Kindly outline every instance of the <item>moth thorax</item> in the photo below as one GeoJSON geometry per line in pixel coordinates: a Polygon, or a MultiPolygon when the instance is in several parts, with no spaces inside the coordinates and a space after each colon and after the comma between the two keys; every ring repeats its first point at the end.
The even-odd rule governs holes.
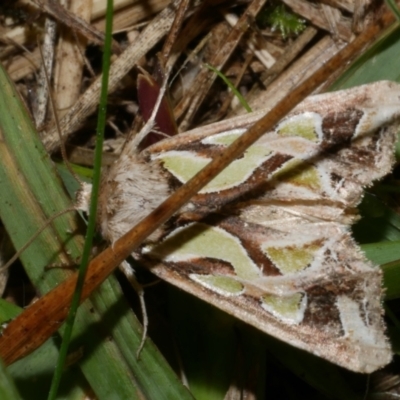
{"type": "Polygon", "coordinates": [[[158,206],[170,195],[171,191],[165,176],[157,162],[150,163],[146,162],[139,156],[134,156],[123,154],[120,158],[111,168],[107,176],[102,183],[99,201],[98,218],[102,235],[112,243],[132,228],[158,206]]]}

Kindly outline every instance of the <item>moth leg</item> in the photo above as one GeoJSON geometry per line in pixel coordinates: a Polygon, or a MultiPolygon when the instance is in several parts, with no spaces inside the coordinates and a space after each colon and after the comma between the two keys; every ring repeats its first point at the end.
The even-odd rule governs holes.
{"type": "Polygon", "coordinates": [[[123,273],[133,288],[136,292],[139,298],[140,306],[142,314],[143,322],[143,329],[142,336],[140,344],[136,353],[136,357],[139,358],[140,354],[145,342],[147,336],[148,324],[148,316],[145,303],[143,286],[137,281],[134,270],[131,266],[127,261],[123,261],[119,266],[120,271],[123,273]]]}

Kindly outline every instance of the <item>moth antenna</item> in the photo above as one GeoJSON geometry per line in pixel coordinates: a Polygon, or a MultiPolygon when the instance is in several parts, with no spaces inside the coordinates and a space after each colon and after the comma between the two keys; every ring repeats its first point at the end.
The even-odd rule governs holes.
{"type": "Polygon", "coordinates": [[[76,207],[70,207],[57,213],[50,217],[46,223],[28,240],[15,254],[5,265],[0,268],[0,272],[1,272],[9,268],[20,256],[33,242],[54,220],[60,216],[72,211],[76,211],[76,207]]]}
{"type": "MultiPolygon", "coordinates": [[[[78,183],[82,186],[82,181],[71,167],[67,157],[66,149],[65,144],[60,126],[60,124],[55,103],[51,91],[49,76],[46,68],[43,68],[45,80],[48,89],[50,102],[53,113],[54,118],[57,129],[57,133],[59,137],[60,141],[60,148],[62,157],[65,163],[68,170],[78,183]]],[[[42,62],[43,63],[45,62],[41,46],[38,44],[39,51],[41,56],[42,62]]]]}
{"type": "Polygon", "coordinates": [[[149,322],[148,317],[147,311],[144,298],[144,293],[143,286],[137,281],[134,270],[127,261],[123,261],[119,266],[120,271],[124,274],[133,288],[136,292],[139,298],[140,306],[142,314],[143,321],[142,322],[143,328],[141,341],[136,353],[136,358],[139,359],[142,350],[146,340],[149,322]]]}

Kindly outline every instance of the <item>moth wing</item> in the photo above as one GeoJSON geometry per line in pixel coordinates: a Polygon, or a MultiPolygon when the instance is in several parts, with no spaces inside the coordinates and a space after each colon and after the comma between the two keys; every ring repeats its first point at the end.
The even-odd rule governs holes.
{"type": "Polygon", "coordinates": [[[390,362],[392,356],[389,343],[384,333],[381,302],[381,271],[366,260],[344,226],[331,222],[312,223],[297,218],[295,225],[292,219],[285,224],[282,219],[279,227],[266,224],[256,224],[240,217],[229,217],[220,222],[210,223],[197,222],[178,227],[168,234],[160,244],[148,244],[143,247],[141,259],[145,261],[156,275],[273,336],[347,368],[359,372],[371,372],[390,362]]]}
{"type": "MultiPolygon", "coordinates": [[[[304,204],[302,212],[315,216],[315,205],[322,219],[339,219],[350,224],[352,210],[360,201],[364,188],[390,171],[394,162],[394,149],[400,113],[400,86],[391,82],[380,82],[349,90],[309,97],[270,132],[265,135],[207,185],[192,199],[190,211],[201,209],[207,212],[245,200],[292,203],[296,208],[304,204]]],[[[171,187],[177,187],[187,181],[246,130],[237,123],[234,129],[212,134],[205,128],[206,133],[197,132],[187,133],[164,141],[150,148],[144,155],[147,162],[155,164],[167,174],[171,187]]]]}
{"type": "MultiPolygon", "coordinates": [[[[371,372],[389,363],[392,356],[382,317],[382,278],[380,270],[368,261],[350,235],[348,226],[356,217],[355,207],[360,201],[364,188],[390,171],[393,164],[393,149],[398,126],[397,121],[400,113],[399,86],[388,81],[347,91],[312,97],[303,103],[271,132],[266,134],[244,154],[193,198],[190,205],[169,225],[160,243],[147,243],[142,249],[141,258],[152,265],[152,271],[162,278],[269,334],[354,371],[371,372]]],[[[208,136],[193,138],[183,137],[179,146],[171,141],[166,142],[162,152],[149,150],[151,160],[160,164],[178,184],[185,182],[211,158],[243,132],[240,128],[208,136]]]]}
{"type": "MultiPolygon", "coordinates": [[[[349,225],[356,216],[355,206],[359,203],[364,188],[390,171],[393,163],[393,150],[400,110],[400,86],[389,82],[381,82],[353,89],[309,98],[215,178],[160,230],[133,255],[146,263],[159,277],[276,337],[354,371],[371,372],[387,364],[392,354],[384,332],[381,302],[381,271],[367,261],[349,234],[349,225]]],[[[107,201],[102,201],[100,214],[106,215],[103,232],[112,242],[138,221],[137,213],[145,215],[173,190],[189,179],[244,131],[243,126],[233,124],[234,128],[221,133],[205,128],[205,132],[187,133],[152,146],[138,157],[127,155],[121,158],[109,180],[107,201]],[[140,193],[133,207],[130,199],[140,193]],[[125,175],[118,173],[122,167],[125,175]]]]}

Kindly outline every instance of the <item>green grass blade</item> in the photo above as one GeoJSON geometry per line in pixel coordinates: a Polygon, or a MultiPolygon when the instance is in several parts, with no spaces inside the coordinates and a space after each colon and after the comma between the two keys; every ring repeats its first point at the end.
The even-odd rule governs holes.
{"type": "Polygon", "coordinates": [[[105,40],[103,52],[102,85],[100,99],[97,130],[96,135],[95,162],[95,170],[93,176],[92,190],[88,223],[83,251],[79,269],[79,273],[74,294],[72,298],[70,309],[66,321],[64,333],[59,356],[56,368],[50,389],[48,399],[54,400],[56,397],[68,351],[69,346],[71,339],[76,314],[79,306],[84,284],[85,277],[91,254],[96,225],[97,206],[100,184],[102,155],[107,106],[108,85],[111,56],[112,31],[113,13],[113,0],[107,0],[107,6],[106,19],[105,40]]]}
{"type": "Polygon", "coordinates": [[[237,98],[245,110],[249,113],[253,111],[245,99],[241,94],[239,91],[227,77],[220,71],[214,67],[208,64],[205,64],[205,66],[219,76],[231,90],[237,98]]]}

